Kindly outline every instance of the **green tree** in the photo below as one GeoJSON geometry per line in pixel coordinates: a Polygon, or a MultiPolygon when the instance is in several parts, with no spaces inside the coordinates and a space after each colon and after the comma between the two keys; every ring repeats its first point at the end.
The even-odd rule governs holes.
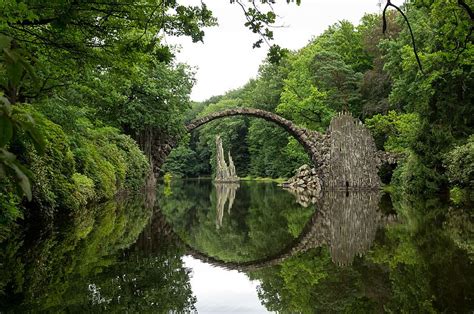
{"type": "Polygon", "coordinates": [[[390,96],[390,102],[407,111],[417,113],[422,120],[416,139],[411,146],[420,163],[430,170],[423,173],[423,179],[427,186],[434,182],[438,187],[446,183],[442,162],[444,154],[459,141],[473,133],[473,91],[464,87],[473,85],[472,64],[472,25],[464,9],[455,2],[431,1],[414,1],[406,4],[407,12],[418,45],[419,53],[425,73],[420,72],[412,50],[411,38],[405,26],[396,40],[382,42],[385,58],[385,68],[393,79],[393,86],[390,96]]]}

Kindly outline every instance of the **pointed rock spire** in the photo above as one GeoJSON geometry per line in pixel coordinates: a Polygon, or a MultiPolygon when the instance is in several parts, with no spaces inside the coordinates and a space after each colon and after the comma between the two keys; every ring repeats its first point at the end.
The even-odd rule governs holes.
{"type": "Polygon", "coordinates": [[[220,135],[216,135],[216,159],[217,163],[215,182],[234,182],[239,181],[236,171],[235,166],[231,157],[230,152],[228,152],[229,164],[228,167],[224,157],[224,152],[220,135]]]}

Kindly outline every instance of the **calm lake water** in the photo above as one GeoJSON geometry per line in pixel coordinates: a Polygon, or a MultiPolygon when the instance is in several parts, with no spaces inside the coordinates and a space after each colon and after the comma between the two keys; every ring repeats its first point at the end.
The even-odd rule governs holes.
{"type": "Polygon", "coordinates": [[[54,225],[43,222],[41,228],[34,219],[22,222],[7,240],[0,242],[0,313],[47,312],[87,313],[92,312],[149,313],[188,312],[209,313],[263,313],[267,312],[300,313],[339,312],[354,313],[404,312],[411,313],[439,312],[452,313],[471,313],[474,309],[474,260],[472,211],[446,204],[436,199],[411,198],[389,194],[335,192],[318,195],[306,195],[284,190],[273,183],[243,182],[236,184],[215,185],[209,180],[176,181],[144,195],[122,197],[110,202],[91,207],[77,215],[62,218],[63,223],[54,225]]]}

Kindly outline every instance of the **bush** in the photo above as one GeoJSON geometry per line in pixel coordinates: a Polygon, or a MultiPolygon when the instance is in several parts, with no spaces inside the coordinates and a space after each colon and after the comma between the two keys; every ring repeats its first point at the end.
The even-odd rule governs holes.
{"type": "Polygon", "coordinates": [[[121,134],[117,129],[110,127],[93,128],[92,124],[88,127],[84,127],[86,122],[83,121],[80,133],[76,133],[75,140],[77,147],[74,152],[78,165],[78,169],[93,180],[98,190],[98,198],[109,198],[115,194],[119,189],[129,189],[136,190],[143,186],[144,181],[150,169],[148,161],[135,142],[129,136],[121,134]]]}
{"type": "Polygon", "coordinates": [[[449,178],[450,183],[459,185],[463,187],[469,187],[474,188],[474,135],[471,135],[468,139],[467,143],[463,145],[457,146],[445,155],[444,164],[447,170],[448,180],[449,178]]]}
{"type": "Polygon", "coordinates": [[[389,111],[387,115],[378,114],[369,119],[365,119],[365,124],[369,129],[374,137],[376,144],[379,149],[384,149],[387,151],[400,152],[405,150],[416,140],[417,134],[421,124],[419,116],[414,113],[403,114],[393,111],[389,111]]]}
{"type": "Polygon", "coordinates": [[[73,154],[70,147],[70,143],[69,139],[60,126],[50,121],[43,115],[38,112],[31,106],[24,106],[23,109],[33,117],[37,129],[43,136],[45,142],[44,153],[40,155],[33,149],[33,145],[20,137],[20,142],[17,147],[22,147],[17,154],[19,158],[23,158],[33,174],[33,206],[29,206],[40,210],[41,214],[52,218],[55,211],[59,208],[77,209],[80,205],[73,196],[74,188],[74,184],[72,180],[72,176],[75,172],[75,162],[73,154]]]}
{"type": "Polygon", "coordinates": [[[14,225],[14,221],[18,219],[23,217],[22,210],[20,203],[20,196],[14,193],[13,186],[7,182],[0,179],[0,243],[5,239],[6,239],[11,230],[14,225]]]}
{"type": "Polygon", "coordinates": [[[85,175],[78,173],[74,173],[72,177],[74,184],[74,195],[78,201],[81,205],[85,205],[91,200],[95,199],[96,195],[94,188],[94,181],[85,175]]]}
{"type": "Polygon", "coordinates": [[[443,178],[420,161],[420,158],[412,152],[410,152],[405,160],[400,163],[393,174],[391,183],[402,190],[402,192],[410,194],[425,195],[431,194],[437,192],[443,178]]]}
{"type": "MultiPolygon", "coordinates": [[[[34,107],[29,105],[23,105],[18,108],[28,114],[34,119],[36,129],[44,136],[44,154],[38,154],[31,142],[25,134],[20,134],[11,145],[11,150],[23,164],[27,165],[32,174],[33,191],[33,200],[27,207],[32,210],[37,210],[41,217],[54,218],[56,211],[76,212],[83,209],[88,203],[112,198],[119,189],[131,189],[136,190],[142,186],[150,168],[146,158],[132,139],[125,135],[120,134],[117,129],[106,126],[99,127],[83,116],[69,116],[78,119],[71,121],[68,125],[67,132],[59,125],[51,121],[34,107]]],[[[2,186],[0,193],[1,218],[8,215],[13,221],[18,217],[12,209],[19,211],[19,205],[5,196],[14,189],[8,190],[2,186]]],[[[58,121],[68,121],[67,116],[75,110],[63,110],[60,119],[56,117],[58,121]]]]}

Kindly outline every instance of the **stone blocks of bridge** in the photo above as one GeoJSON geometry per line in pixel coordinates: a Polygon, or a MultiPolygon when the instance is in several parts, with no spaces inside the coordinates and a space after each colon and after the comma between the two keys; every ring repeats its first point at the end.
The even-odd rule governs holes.
{"type": "Polygon", "coordinates": [[[321,168],[321,174],[325,190],[334,189],[356,190],[373,189],[379,189],[382,185],[378,172],[380,164],[375,143],[370,131],[357,119],[348,114],[340,114],[331,120],[327,133],[329,139],[326,143],[324,158],[323,164],[321,168]]]}

